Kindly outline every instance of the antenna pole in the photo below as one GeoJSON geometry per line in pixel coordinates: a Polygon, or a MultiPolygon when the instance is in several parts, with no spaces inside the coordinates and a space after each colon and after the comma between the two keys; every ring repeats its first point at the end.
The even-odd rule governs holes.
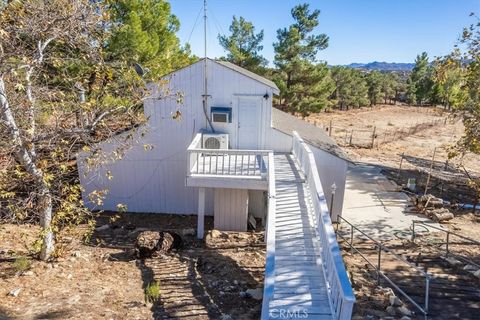
{"type": "Polygon", "coordinates": [[[207,0],[204,0],[204,85],[203,106],[203,110],[207,121],[213,133],[215,130],[212,123],[208,113],[208,93],[207,64],[207,0]]]}

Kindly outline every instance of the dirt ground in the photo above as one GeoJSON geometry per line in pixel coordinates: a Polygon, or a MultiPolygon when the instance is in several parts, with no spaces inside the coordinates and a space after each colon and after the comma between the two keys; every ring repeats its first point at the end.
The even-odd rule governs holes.
{"type": "MultiPolygon", "coordinates": [[[[406,155],[424,159],[431,159],[435,148],[437,148],[436,157],[437,161],[444,162],[447,158],[447,147],[453,144],[462,136],[464,128],[459,119],[453,119],[450,115],[447,122],[416,133],[401,139],[397,139],[393,142],[380,145],[373,149],[344,146],[346,151],[353,160],[389,166],[398,168],[402,152],[406,155]]],[[[331,120],[334,128],[346,130],[363,130],[375,127],[380,135],[387,130],[390,132],[417,124],[445,118],[449,115],[440,108],[426,107],[421,108],[402,105],[395,106],[387,105],[370,108],[364,108],[347,111],[336,111],[311,115],[306,120],[328,128],[331,120]]],[[[462,160],[465,167],[475,173],[480,174],[480,160],[478,156],[468,155],[462,160]]],[[[334,130],[333,138],[342,145],[345,137],[341,134],[337,135],[334,130]]],[[[459,163],[459,159],[455,159],[449,164],[459,163]]],[[[404,163],[407,167],[409,163],[404,163]]]]}
{"type": "MultiPolygon", "coordinates": [[[[196,217],[137,214],[123,214],[120,220],[110,224],[107,216],[100,217],[96,226],[106,226],[95,232],[90,242],[86,244],[82,242],[83,226],[63,237],[60,257],[47,264],[28,258],[31,265],[19,271],[17,256],[28,256],[28,248],[37,235],[39,229],[35,226],[6,224],[0,226],[0,319],[222,319],[257,319],[260,313],[261,302],[245,292],[250,288],[262,293],[265,247],[263,243],[263,232],[226,233],[209,231],[204,242],[193,236],[196,217]],[[180,250],[144,260],[137,260],[133,254],[133,244],[138,233],[146,230],[169,230],[181,233],[185,244],[180,250]],[[144,288],[156,280],[160,286],[160,298],[155,303],[145,303],[144,288]],[[20,288],[17,297],[8,294],[20,288]]],[[[206,227],[211,229],[212,221],[207,219],[206,227]]]]}

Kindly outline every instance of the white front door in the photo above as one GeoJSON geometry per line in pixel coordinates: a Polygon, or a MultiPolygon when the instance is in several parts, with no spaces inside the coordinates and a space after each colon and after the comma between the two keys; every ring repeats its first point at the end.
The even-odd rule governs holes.
{"type": "Polygon", "coordinates": [[[238,149],[250,149],[255,150],[259,148],[261,132],[260,128],[261,126],[262,104],[262,97],[254,96],[256,97],[248,96],[240,96],[238,99],[238,149]]]}

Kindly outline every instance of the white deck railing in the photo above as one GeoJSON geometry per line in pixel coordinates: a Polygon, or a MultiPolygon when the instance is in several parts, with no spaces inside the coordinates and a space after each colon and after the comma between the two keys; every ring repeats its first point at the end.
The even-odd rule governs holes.
{"type": "Polygon", "coordinates": [[[275,271],[275,226],[276,198],[275,175],[274,161],[273,152],[270,152],[268,158],[269,158],[268,177],[268,204],[267,223],[265,232],[266,252],[265,272],[264,287],[261,319],[264,320],[269,319],[269,304],[274,295],[275,271]]]}
{"type": "Polygon", "coordinates": [[[269,159],[268,155],[270,151],[266,150],[251,150],[229,149],[208,149],[202,148],[202,134],[198,133],[192,141],[187,150],[188,154],[188,176],[197,175],[232,176],[267,179],[267,169],[269,166],[269,159]]]}
{"type": "Polygon", "coordinates": [[[321,255],[332,311],[333,319],[351,319],[352,311],[355,298],[345,268],[337,241],[335,232],[331,221],[327,204],[317,169],[315,159],[313,153],[309,147],[298,134],[295,130],[293,133],[293,141],[292,152],[305,175],[309,187],[315,214],[315,223],[320,239],[321,255]]]}

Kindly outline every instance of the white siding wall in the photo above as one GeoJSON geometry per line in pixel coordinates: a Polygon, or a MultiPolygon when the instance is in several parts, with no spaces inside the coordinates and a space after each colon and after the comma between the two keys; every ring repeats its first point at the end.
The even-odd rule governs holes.
{"type": "Polygon", "coordinates": [[[217,229],[227,231],[247,231],[247,225],[249,201],[248,190],[244,189],[232,189],[216,188],[214,192],[214,228],[217,229]]]}
{"type": "Polygon", "coordinates": [[[346,161],[332,155],[320,149],[309,145],[314,155],[321,182],[329,208],[331,208],[331,187],[334,182],[337,187],[334,199],[332,217],[336,222],[336,216],[342,213],[347,169],[348,166],[346,161]]]}
{"type": "MultiPolygon", "coordinates": [[[[151,212],[185,214],[197,213],[197,192],[194,188],[187,188],[185,184],[187,161],[186,150],[196,132],[207,127],[202,105],[204,65],[202,61],[171,74],[168,78],[169,82],[165,87],[152,89],[153,95],[144,102],[144,112],[149,119],[147,127],[148,133],[142,138],[134,139],[139,141],[133,148],[127,151],[123,159],[117,161],[94,172],[87,172],[82,164],[82,154],[79,158],[79,173],[85,190],[83,197],[85,204],[91,209],[115,210],[118,203],[126,204],[129,212],[151,212]],[[87,199],[91,191],[104,189],[110,190],[102,206],[96,206],[87,199]],[[183,103],[177,104],[177,91],[183,94],[183,103]],[[153,144],[153,150],[145,151],[143,144],[153,144]],[[183,115],[175,121],[172,117],[177,110],[183,115]],[[106,176],[107,169],[113,177],[110,181],[106,176]],[[170,93],[171,97],[163,98],[166,93],[170,93]]],[[[262,96],[266,93],[271,97],[263,102],[261,115],[263,128],[260,148],[265,148],[266,132],[271,120],[272,89],[261,83],[214,62],[208,60],[208,78],[209,106],[223,106],[232,107],[232,124],[215,124],[216,131],[230,133],[230,146],[235,149],[237,142],[236,132],[238,116],[235,103],[237,95],[255,95],[262,96]]],[[[213,215],[213,190],[207,190],[206,201],[206,215],[213,215]]],[[[118,146],[122,136],[100,144],[104,150],[111,150],[118,146]]]]}

